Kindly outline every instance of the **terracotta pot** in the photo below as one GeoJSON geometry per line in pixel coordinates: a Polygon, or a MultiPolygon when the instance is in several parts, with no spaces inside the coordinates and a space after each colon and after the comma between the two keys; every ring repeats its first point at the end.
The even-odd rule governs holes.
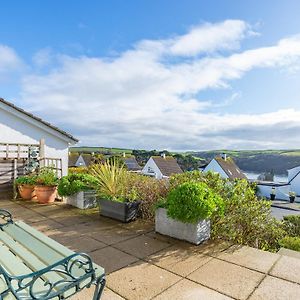
{"type": "Polygon", "coordinates": [[[25,184],[23,185],[18,185],[18,190],[20,195],[22,199],[26,200],[30,200],[35,197],[35,187],[31,185],[27,185],[25,184]]]}
{"type": "Polygon", "coordinates": [[[52,203],[54,202],[57,195],[57,187],[55,186],[35,186],[35,192],[37,200],[40,203],[52,203]]]}

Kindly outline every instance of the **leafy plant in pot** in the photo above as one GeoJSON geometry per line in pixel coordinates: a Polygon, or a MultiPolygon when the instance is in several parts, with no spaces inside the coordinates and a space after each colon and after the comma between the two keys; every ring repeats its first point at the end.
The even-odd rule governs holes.
{"type": "Polygon", "coordinates": [[[289,195],[290,203],[293,203],[294,202],[296,197],[296,193],[292,191],[288,193],[290,194],[289,195]]]}
{"type": "Polygon", "coordinates": [[[162,201],[157,205],[155,221],[155,228],[157,232],[179,239],[188,241],[194,244],[198,244],[210,238],[210,217],[215,214],[223,215],[224,209],[224,204],[223,199],[207,186],[207,184],[203,182],[187,182],[178,186],[169,193],[166,199],[162,201]]]}
{"type": "Polygon", "coordinates": [[[123,222],[129,222],[133,220],[137,217],[139,204],[137,191],[133,188],[129,191],[126,185],[128,180],[129,173],[113,159],[114,160],[107,161],[103,164],[97,164],[90,167],[90,174],[94,176],[96,183],[94,187],[99,195],[99,202],[100,215],[119,220],[123,222]]]}
{"type": "Polygon", "coordinates": [[[57,195],[57,187],[59,180],[54,171],[50,168],[42,168],[36,178],[35,187],[35,191],[37,199],[39,203],[52,203],[54,202],[57,195]]]}
{"type": "Polygon", "coordinates": [[[59,196],[65,197],[66,203],[77,207],[83,209],[87,208],[91,208],[97,206],[96,196],[96,192],[91,188],[96,184],[96,180],[93,175],[82,173],[72,173],[68,175],[63,177],[62,177],[59,183],[58,188],[58,192],[59,196]]]}
{"type": "Polygon", "coordinates": [[[276,194],[276,189],[273,187],[271,190],[270,196],[270,200],[275,200],[276,194]]]}
{"type": "Polygon", "coordinates": [[[27,175],[19,177],[15,180],[15,184],[17,185],[19,193],[22,199],[27,200],[31,200],[35,195],[35,186],[34,186],[36,182],[36,175],[32,174],[28,175],[27,175]]]}

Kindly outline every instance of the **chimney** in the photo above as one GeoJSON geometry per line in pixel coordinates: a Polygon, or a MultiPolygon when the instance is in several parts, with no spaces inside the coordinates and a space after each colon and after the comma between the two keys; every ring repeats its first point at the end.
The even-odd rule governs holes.
{"type": "Polygon", "coordinates": [[[167,154],[163,153],[161,155],[163,159],[166,159],[166,155],[167,154]]]}
{"type": "Polygon", "coordinates": [[[227,154],[226,153],[222,153],[221,155],[222,159],[224,159],[226,162],[227,158],[227,154]]]}

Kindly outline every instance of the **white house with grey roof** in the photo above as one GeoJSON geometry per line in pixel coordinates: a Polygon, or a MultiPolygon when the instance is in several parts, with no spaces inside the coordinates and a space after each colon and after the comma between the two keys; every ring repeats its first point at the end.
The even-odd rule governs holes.
{"type": "Polygon", "coordinates": [[[40,156],[44,158],[55,159],[59,159],[62,163],[61,167],[62,175],[66,175],[68,170],[68,162],[69,146],[78,142],[78,140],[68,133],[43,120],[5,100],[0,97],[0,159],[7,160],[15,158],[17,159],[26,157],[27,153],[22,147],[25,147],[31,145],[42,145],[40,156]]]}

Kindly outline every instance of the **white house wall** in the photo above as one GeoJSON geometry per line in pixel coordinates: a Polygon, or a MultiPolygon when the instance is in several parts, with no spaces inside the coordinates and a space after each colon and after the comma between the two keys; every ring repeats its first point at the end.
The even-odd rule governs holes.
{"type": "Polygon", "coordinates": [[[0,108],[0,142],[5,143],[39,144],[40,139],[45,138],[45,157],[54,158],[62,158],[62,171],[63,175],[67,175],[68,165],[68,151],[69,143],[66,141],[53,135],[49,132],[45,131],[41,128],[37,127],[23,119],[21,119],[16,116],[5,111],[0,108]]]}
{"type": "Polygon", "coordinates": [[[207,172],[210,171],[218,173],[222,176],[221,177],[226,179],[229,178],[228,176],[218,163],[214,158],[204,169],[203,172],[207,172]]]}
{"type": "MultiPolygon", "coordinates": [[[[291,189],[290,185],[284,185],[286,186],[281,186],[275,187],[276,199],[281,200],[289,200],[289,193],[291,190],[291,189]]],[[[258,188],[257,194],[258,196],[266,198],[270,198],[270,195],[272,191],[273,185],[259,184],[257,184],[257,188],[258,188]]]]}
{"type": "Polygon", "coordinates": [[[163,177],[163,175],[152,158],[151,157],[143,168],[141,173],[145,175],[153,176],[157,179],[162,179],[163,177]],[[150,168],[153,172],[149,172],[148,169],[150,168]]]}

